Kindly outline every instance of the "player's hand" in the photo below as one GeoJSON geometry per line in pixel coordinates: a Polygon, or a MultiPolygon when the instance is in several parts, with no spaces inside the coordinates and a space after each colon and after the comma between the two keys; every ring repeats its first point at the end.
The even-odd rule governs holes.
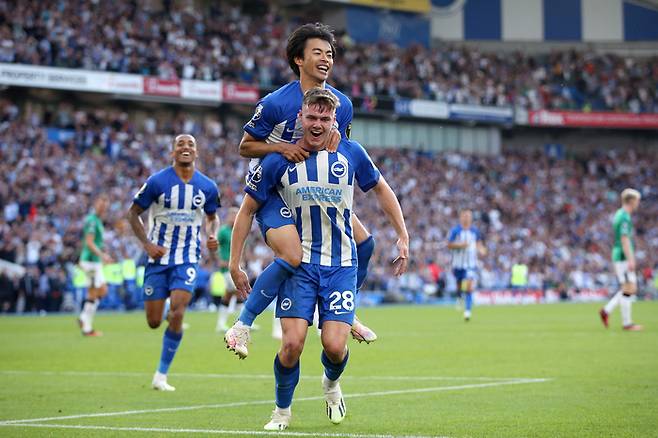
{"type": "Polygon", "coordinates": [[[341,135],[339,131],[334,127],[330,133],[328,137],[327,142],[325,145],[326,148],[329,153],[333,153],[336,152],[338,147],[341,140],[341,135]]]}
{"type": "Polygon", "coordinates": [[[394,276],[398,277],[407,271],[408,263],[409,252],[408,245],[409,247],[408,239],[398,239],[396,244],[398,249],[398,256],[394,259],[392,263],[393,267],[393,272],[394,276]]]}
{"type": "Polygon", "coordinates": [[[215,236],[209,236],[207,239],[206,245],[209,250],[213,252],[217,251],[219,247],[219,245],[218,241],[215,236]]]}
{"type": "Polygon", "coordinates": [[[304,149],[300,144],[288,144],[282,149],[281,153],[288,161],[296,163],[303,161],[310,156],[309,152],[304,149]]]}
{"type": "Polygon", "coordinates": [[[247,298],[247,297],[251,291],[251,288],[247,274],[239,267],[233,267],[229,269],[229,271],[232,279],[236,288],[239,298],[243,300],[247,298]]]}
{"type": "Polygon", "coordinates": [[[144,247],[145,250],[151,259],[158,259],[164,256],[167,250],[164,247],[156,245],[150,242],[148,242],[144,247]]]}
{"type": "Polygon", "coordinates": [[[627,262],[628,270],[631,272],[635,272],[636,268],[636,263],[634,259],[629,259],[627,262]]]}

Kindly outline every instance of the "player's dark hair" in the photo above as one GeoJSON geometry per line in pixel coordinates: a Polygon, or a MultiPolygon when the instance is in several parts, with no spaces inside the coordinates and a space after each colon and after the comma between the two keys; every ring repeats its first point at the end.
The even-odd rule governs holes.
{"type": "Polygon", "coordinates": [[[327,89],[315,88],[311,88],[305,92],[303,99],[303,106],[308,106],[317,105],[323,109],[327,109],[331,111],[337,109],[340,105],[340,101],[336,95],[327,89]]]}
{"type": "Polygon", "coordinates": [[[290,68],[298,76],[300,76],[299,66],[295,62],[295,58],[303,58],[307,40],[315,38],[321,39],[327,41],[330,45],[334,58],[336,54],[336,42],[331,28],[321,23],[313,24],[309,23],[299,27],[289,36],[287,44],[286,53],[290,68]]]}

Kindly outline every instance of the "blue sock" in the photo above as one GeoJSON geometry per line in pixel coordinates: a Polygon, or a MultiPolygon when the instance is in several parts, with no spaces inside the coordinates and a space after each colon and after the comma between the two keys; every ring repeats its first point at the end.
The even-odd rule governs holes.
{"type": "Polygon", "coordinates": [[[276,406],[280,408],[287,408],[291,406],[294,391],[299,381],[300,371],[300,365],[299,361],[291,368],[286,368],[281,364],[277,354],[274,361],[275,389],[276,406]]]}
{"type": "Polygon", "coordinates": [[[271,264],[266,267],[256,280],[238,319],[245,325],[251,326],[256,317],[262,313],[277,296],[280,286],[293,274],[295,270],[292,266],[282,259],[276,258],[271,264]]]}
{"type": "Polygon", "coordinates": [[[473,298],[472,297],[472,292],[465,292],[465,309],[466,311],[470,311],[472,307],[473,298]]]}
{"type": "Polygon", "coordinates": [[[171,331],[169,328],[164,332],[162,349],[160,362],[159,364],[158,371],[163,374],[167,374],[172,361],[173,361],[174,357],[182,339],[183,333],[175,333],[171,331]]]}
{"type": "Polygon", "coordinates": [[[357,272],[357,291],[360,290],[364,282],[368,272],[368,265],[374,251],[375,245],[375,241],[373,236],[369,236],[366,240],[357,245],[357,259],[358,263],[357,272]]]}
{"type": "Polygon", "coordinates": [[[321,354],[321,361],[324,366],[324,372],[327,378],[333,381],[337,380],[343,372],[345,368],[349,358],[349,349],[343,361],[339,364],[335,364],[331,361],[323,350],[321,354]]]}

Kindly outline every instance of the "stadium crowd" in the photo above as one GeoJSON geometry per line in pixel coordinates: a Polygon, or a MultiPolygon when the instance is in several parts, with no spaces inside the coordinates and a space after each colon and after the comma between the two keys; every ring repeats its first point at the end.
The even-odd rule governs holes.
{"type": "MultiPolygon", "coordinates": [[[[210,1],[207,10],[194,9],[190,4],[166,1],[161,11],[127,0],[108,2],[29,0],[19,2],[0,0],[0,62],[17,63],[121,72],[158,76],[165,79],[235,80],[270,89],[288,82],[292,76],[282,53],[288,32],[299,23],[285,22],[275,6],[264,2],[249,3],[244,10],[234,4],[210,1]]],[[[431,49],[418,46],[407,51],[390,44],[356,44],[346,35],[339,35],[340,53],[332,75],[336,85],[353,97],[377,96],[423,98],[452,103],[504,106],[515,105],[528,109],[565,109],[658,112],[658,61],[655,57],[637,58],[587,51],[583,52],[562,50],[540,55],[517,53],[490,53],[443,44],[431,49]]]]}
{"type": "MultiPolygon", "coordinates": [[[[412,261],[410,272],[400,280],[392,279],[388,265],[393,249],[394,233],[368,197],[356,196],[354,209],[379,242],[367,288],[388,291],[402,288],[423,290],[426,285],[449,279],[449,253],[445,246],[448,231],[456,222],[459,208],[472,208],[490,253],[482,263],[481,286],[485,288],[508,288],[512,264],[520,262],[529,266],[529,287],[546,288],[567,285],[576,288],[592,288],[614,284],[610,270],[611,218],[619,203],[618,190],[629,185],[641,190],[645,199],[636,218],[639,266],[650,273],[658,261],[647,248],[658,246],[657,164],[655,152],[630,149],[606,152],[583,159],[556,159],[543,153],[505,153],[495,157],[471,156],[452,153],[433,154],[406,149],[397,150],[369,148],[371,155],[400,197],[410,233],[412,261]]],[[[149,116],[140,121],[117,109],[81,109],[62,102],[52,111],[0,99],[0,228],[0,258],[28,268],[22,279],[0,274],[0,303],[4,311],[13,309],[20,294],[26,309],[56,309],[69,282],[80,251],[82,220],[99,191],[109,194],[112,201],[106,220],[106,242],[114,259],[137,258],[142,254],[123,217],[134,193],[150,173],[168,164],[170,140],[175,133],[191,132],[199,142],[199,168],[218,181],[224,207],[240,205],[247,160],[240,158],[236,150],[242,128],[237,120],[220,120],[212,113],[199,120],[182,114],[167,120],[149,116]]],[[[255,231],[246,256],[250,275],[256,276],[272,255],[255,231]]],[[[212,270],[214,261],[208,258],[206,268],[212,270]]]]}

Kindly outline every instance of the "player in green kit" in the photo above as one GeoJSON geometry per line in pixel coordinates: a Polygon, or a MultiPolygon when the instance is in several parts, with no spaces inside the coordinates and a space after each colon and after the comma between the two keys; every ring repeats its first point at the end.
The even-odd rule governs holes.
{"type": "Polygon", "coordinates": [[[622,207],[615,213],[613,225],[614,233],[614,245],[612,251],[612,259],[617,277],[622,289],[616,293],[599,313],[605,328],[609,326],[608,317],[619,303],[621,309],[623,329],[629,331],[641,331],[643,327],[632,322],[631,312],[632,298],[637,290],[636,263],[634,252],[633,224],[631,218],[631,214],[638,209],[641,197],[640,193],[636,189],[627,188],[621,192],[622,207]]]}
{"type": "Polygon", "coordinates": [[[230,257],[230,245],[233,225],[237,215],[238,209],[234,207],[228,210],[228,214],[226,220],[219,230],[217,238],[219,245],[217,253],[219,257],[219,269],[224,278],[225,286],[225,290],[220,303],[217,303],[218,307],[218,318],[216,327],[216,331],[221,332],[225,332],[229,329],[228,324],[228,319],[231,314],[242,309],[237,304],[237,298],[236,289],[232,279],[228,271],[228,265],[230,257]]]}
{"type": "Polygon", "coordinates": [[[104,229],[102,219],[109,205],[109,198],[105,195],[101,195],[95,200],[93,211],[88,214],[84,221],[82,247],[79,262],[80,269],[85,272],[90,281],[90,285],[78,320],[83,336],[101,336],[102,333],[93,329],[93,320],[100,300],[107,292],[107,286],[103,273],[103,264],[112,263],[111,257],[103,251],[104,247],[103,237],[104,229]]]}

